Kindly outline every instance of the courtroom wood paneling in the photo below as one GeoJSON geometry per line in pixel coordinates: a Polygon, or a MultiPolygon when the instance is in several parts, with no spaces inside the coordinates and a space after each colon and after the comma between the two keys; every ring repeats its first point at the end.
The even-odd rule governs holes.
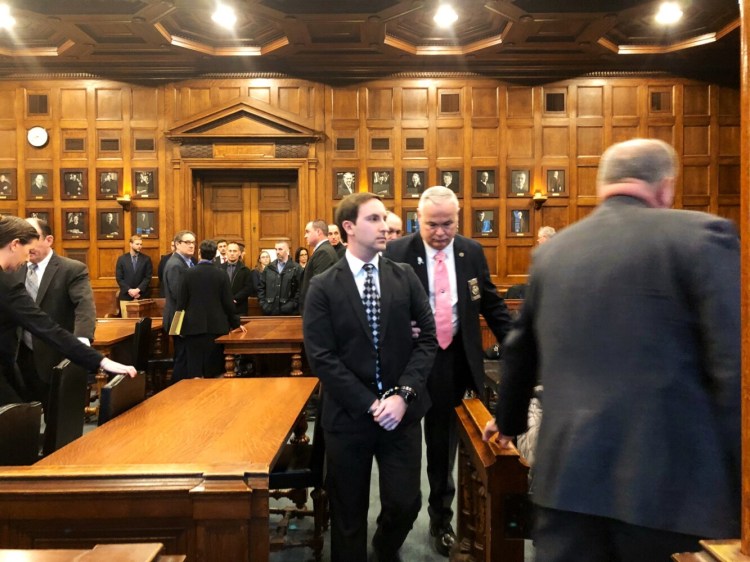
{"type": "Polygon", "coordinates": [[[270,88],[266,87],[249,87],[248,90],[248,96],[254,99],[267,103],[271,103],[271,92],[270,88]]]}
{"type": "Polygon", "coordinates": [[[579,87],[577,90],[577,115],[580,117],[589,117],[594,116],[599,117],[603,116],[603,86],[598,86],[594,87],[579,87]]]}
{"type": "Polygon", "coordinates": [[[428,92],[427,88],[403,88],[402,93],[402,119],[428,119],[428,92]]]}
{"type": "Polygon", "coordinates": [[[616,116],[638,117],[638,86],[612,86],[612,116],[616,116]]]}
{"type": "Polygon", "coordinates": [[[545,127],[542,128],[542,157],[568,157],[570,149],[569,135],[569,131],[568,127],[545,127]]]}
{"type": "Polygon", "coordinates": [[[682,191],[684,196],[697,195],[708,195],[710,186],[710,170],[708,165],[685,165],[682,171],[682,191]]]}

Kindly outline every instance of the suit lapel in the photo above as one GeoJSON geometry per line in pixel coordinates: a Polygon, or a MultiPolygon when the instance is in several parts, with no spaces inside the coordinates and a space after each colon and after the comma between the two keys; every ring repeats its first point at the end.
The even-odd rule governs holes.
{"type": "Polygon", "coordinates": [[[385,340],[389,317],[392,299],[392,295],[395,294],[395,279],[392,269],[392,264],[387,259],[381,257],[379,261],[379,271],[380,303],[380,330],[381,334],[380,338],[381,342],[385,340]]]}
{"type": "Polygon", "coordinates": [[[427,267],[431,266],[427,261],[424,242],[418,233],[413,236],[411,243],[411,250],[409,253],[409,263],[415,271],[427,294],[429,295],[429,285],[427,267]]]}
{"type": "Polygon", "coordinates": [[[468,282],[466,249],[462,239],[457,235],[454,239],[454,255],[458,301],[458,311],[459,319],[465,317],[464,313],[466,305],[466,299],[468,282]]]}
{"type": "Polygon", "coordinates": [[[41,303],[51,283],[52,278],[57,272],[60,266],[60,261],[57,256],[57,254],[53,254],[49,261],[42,277],[36,299],[36,304],[41,303]]]}
{"type": "Polygon", "coordinates": [[[347,260],[343,259],[334,265],[338,279],[338,285],[343,291],[345,297],[349,302],[364,331],[372,341],[372,335],[360,293],[355,282],[347,260]]]}

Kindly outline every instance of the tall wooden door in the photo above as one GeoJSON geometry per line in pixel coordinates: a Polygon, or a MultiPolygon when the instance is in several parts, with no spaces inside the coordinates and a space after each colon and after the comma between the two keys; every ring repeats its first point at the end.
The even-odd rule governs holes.
{"type": "Polygon", "coordinates": [[[253,268],[261,250],[274,248],[276,241],[287,240],[293,250],[300,244],[299,207],[297,181],[286,171],[264,171],[244,170],[235,172],[216,172],[206,173],[197,180],[198,237],[243,242],[246,246],[245,264],[253,268]]]}

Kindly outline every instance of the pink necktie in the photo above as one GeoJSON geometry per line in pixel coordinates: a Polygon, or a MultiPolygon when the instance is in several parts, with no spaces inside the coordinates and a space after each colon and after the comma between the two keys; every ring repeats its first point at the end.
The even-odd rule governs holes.
{"type": "Polygon", "coordinates": [[[436,263],[434,270],[435,315],[437,338],[439,345],[442,349],[446,349],[450,344],[452,340],[452,303],[449,279],[444,252],[440,251],[435,256],[436,263]]]}

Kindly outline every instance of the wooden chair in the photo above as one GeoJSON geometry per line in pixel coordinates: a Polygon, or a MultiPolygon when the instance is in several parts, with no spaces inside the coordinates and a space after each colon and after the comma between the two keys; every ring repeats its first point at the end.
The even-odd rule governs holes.
{"type": "Polygon", "coordinates": [[[29,465],[35,463],[39,458],[39,440],[42,410],[41,402],[9,404],[0,408],[0,466],[8,466],[29,465]]]}
{"type": "Polygon", "coordinates": [[[43,453],[46,456],[81,436],[83,432],[84,418],[85,414],[84,409],[88,403],[88,374],[85,369],[76,365],[66,359],[53,368],[49,407],[46,417],[46,426],[43,453]]]}
{"type": "Polygon", "coordinates": [[[106,385],[102,389],[98,421],[98,425],[101,425],[121,414],[138,404],[144,401],[146,397],[146,378],[145,373],[139,372],[136,377],[131,378],[127,375],[117,375],[106,385]]]}
{"type": "MultiPolygon", "coordinates": [[[[269,476],[269,496],[276,499],[287,498],[294,502],[294,507],[270,508],[270,514],[281,514],[282,518],[271,538],[271,552],[291,548],[308,547],[313,550],[315,561],[320,562],[322,555],[324,537],[323,533],[328,527],[329,517],[327,496],[324,489],[324,469],[325,447],[322,425],[318,414],[314,427],[312,443],[288,443],[283,447],[280,455],[269,476]],[[313,530],[307,538],[292,539],[287,532],[291,518],[300,518],[304,516],[313,516],[313,530]],[[306,509],[308,488],[313,488],[310,494],[313,504],[313,510],[306,509]]],[[[322,395],[319,390],[317,401],[319,411],[322,395]]]]}

